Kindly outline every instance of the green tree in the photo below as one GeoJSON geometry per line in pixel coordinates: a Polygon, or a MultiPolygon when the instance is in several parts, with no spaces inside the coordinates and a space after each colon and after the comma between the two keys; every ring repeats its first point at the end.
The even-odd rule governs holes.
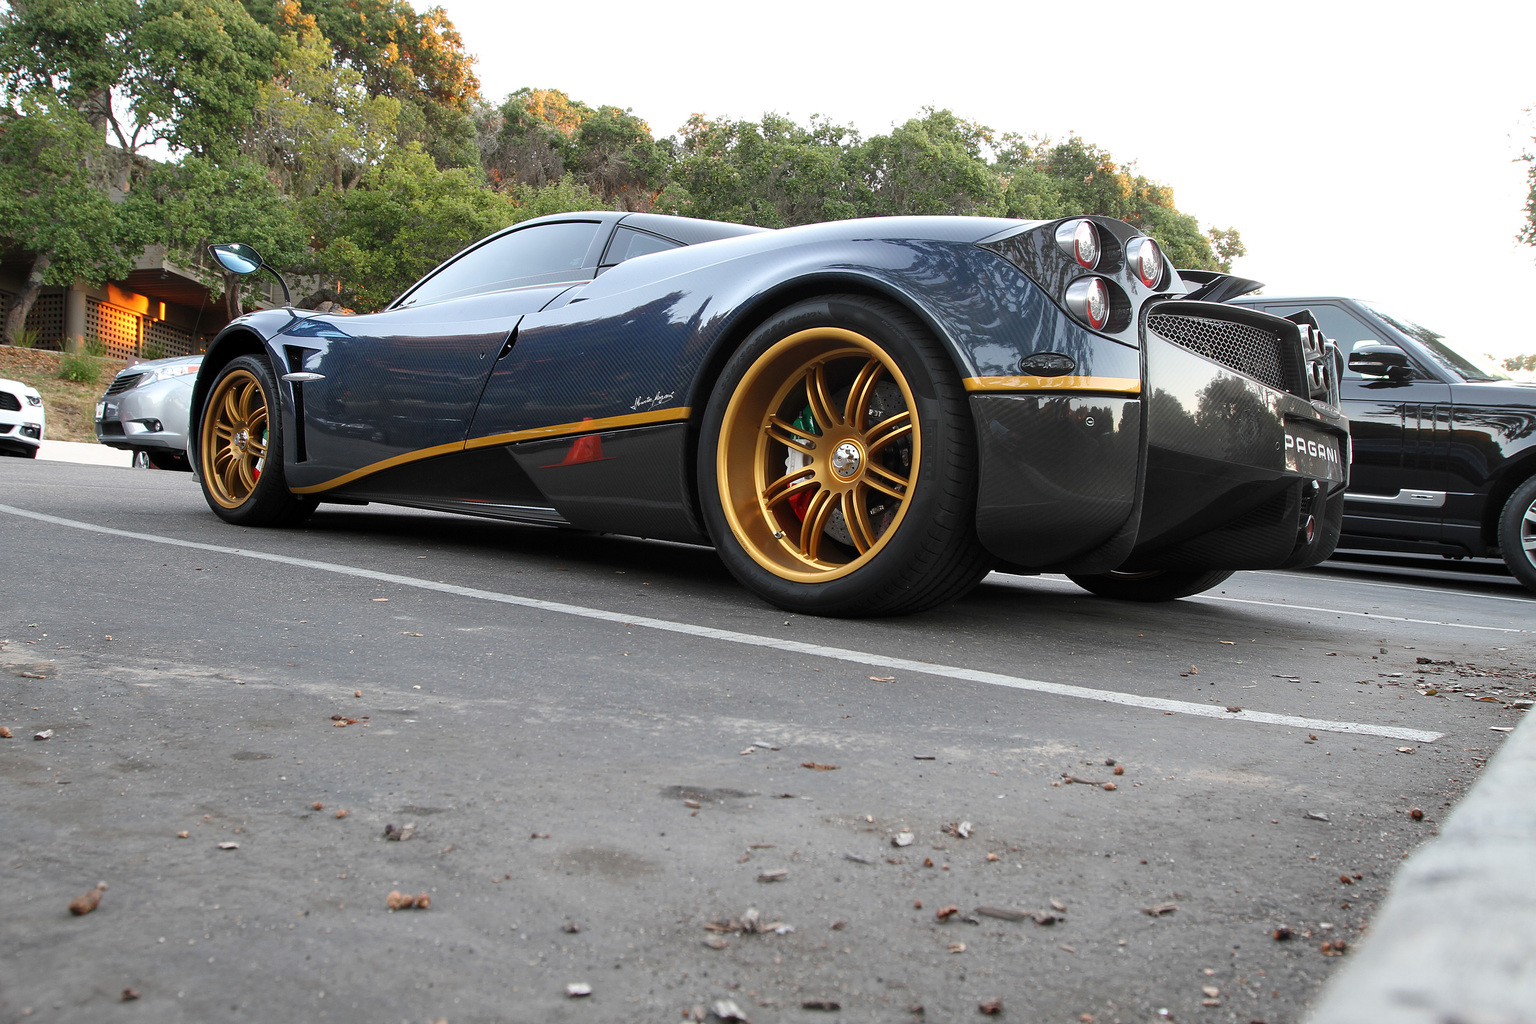
{"type": "MultiPolygon", "coordinates": [[[[1528,150],[1522,152],[1521,160],[1528,164],[1527,173],[1528,192],[1525,207],[1525,219],[1518,236],[1519,240],[1527,244],[1536,246],[1536,153],[1528,150]]],[[[1527,114],[1536,113],[1536,107],[1527,109],[1527,114]]],[[[1534,137],[1531,142],[1536,142],[1534,137]]]]}
{"type": "Polygon", "coordinates": [[[239,241],[254,245],[268,263],[279,268],[303,267],[308,262],[308,232],[297,211],[295,201],[279,191],[266,170],[250,158],[237,158],[221,163],[189,155],[177,163],[155,166],[122,205],[122,215],[136,227],[137,236],[162,244],[177,263],[201,277],[205,285],[222,292],[226,315],[231,319],[242,313],[242,277],[226,272],[206,255],[206,246],[212,243],[239,241]]]}
{"type": "Polygon", "coordinates": [[[317,34],[327,41],[329,70],[357,86],[369,98],[389,97],[397,101],[396,142],[402,145],[418,142],[440,168],[473,166],[478,159],[473,111],[479,98],[479,83],[473,71],[474,57],[465,51],[461,35],[439,6],[418,14],[406,0],[303,0],[242,0],[255,17],[276,31],[299,40],[317,34]]]}
{"type": "Polygon", "coordinates": [[[425,273],[469,243],[519,219],[513,198],[488,188],[478,170],[457,168],[441,171],[419,146],[391,150],[380,163],[367,169],[352,189],[325,188],[304,203],[304,215],[315,248],[314,267],[328,282],[310,299],[332,299],[360,309],[379,309],[425,273]]]}
{"type": "Polygon", "coordinates": [[[248,120],[278,52],[278,36],[255,22],[237,0],[13,0],[0,19],[0,81],[8,98],[47,93],[68,104],[111,133],[123,154],[132,154],[153,142],[202,155],[228,151],[238,130],[248,120]]]}
{"type": "Polygon", "coordinates": [[[387,95],[402,99],[421,98],[468,113],[479,94],[479,82],[473,71],[475,58],[465,51],[462,37],[441,6],[418,13],[407,0],[243,0],[253,16],[271,29],[298,34],[312,26],[333,45],[336,62],[360,73],[369,96],[387,95]]]}
{"type": "Polygon", "coordinates": [[[861,147],[857,160],[873,199],[867,213],[885,215],[938,214],[1000,216],[1005,208],[1003,183],[983,153],[993,144],[991,129],[960,119],[949,111],[929,108],[921,118],[910,119],[887,136],[874,136],[861,147]]]}
{"type": "Polygon", "coordinates": [[[593,191],[574,175],[569,174],[542,186],[516,184],[508,192],[513,208],[513,222],[559,213],[596,210],[605,208],[604,198],[593,191]]]}
{"type": "Polygon", "coordinates": [[[103,138],[85,115],[49,94],[22,97],[18,110],[0,108],[0,248],[9,245],[32,255],[23,290],[10,307],[2,328],[6,342],[15,342],[42,287],[72,284],[78,278],[97,282],[128,273],[145,240],[134,224],[121,218],[105,187],[109,164],[103,138]]]}
{"type": "Polygon", "coordinates": [[[498,108],[483,104],[476,108],[475,118],[482,165],[493,186],[504,190],[522,184],[537,188],[556,180],[564,173],[564,139],[579,125],[581,114],[570,109],[572,105],[564,93],[526,88],[509,95],[498,108]],[[545,98],[552,92],[559,102],[551,109],[545,98]]]}
{"type": "Polygon", "coordinates": [[[330,44],[314,30],[292,39],[286,73],[266,83],[242,148],[272,172],[286,194],[308,197],[327,185],[342,189],[350,188],[367,168],[377,164],[396,142],[402,102],[392,96],[372,96],[365,90],[361,74],[350,67],[334,65],[330,44]]]}
{"type": "Polygon", "coordinates": [[[521,185],[539,189],[571,173],[601,199],[600,206],[635,211],[649,210],[666,182],[672,155],[669,144],[654,139],[647,124],[629,110],[605,105],[594,109],[558,90],[523,88],[509,95],[498,108],[482,105],[474,112],[482,164],[493,185],[506,190],[521,185]]]}
{"type": "Polygon", "coordinates": [[[657,211],[771,227],[780,227],[861,216],[872,200],[869,190],[857,177],[854,157],[860,138],[854,130],[814,116],[805,127],[784,116],[769,113],[759,121],[715,122],[695,114],[682,131],[681,154],[671,169],[671,183],[657,200],[657,211]]]}
{"type": "Polygon", "coordinates": [[[649,211],[656,196],[665,185],[671,162],[671,151],[668,145],[653,138],[648,125],[629,110],[605,105],[587,115],[565,140],[564,163],[568,171],[575,174],[592,190],[603,197],[607,206],[633,211],[649,211]]]}

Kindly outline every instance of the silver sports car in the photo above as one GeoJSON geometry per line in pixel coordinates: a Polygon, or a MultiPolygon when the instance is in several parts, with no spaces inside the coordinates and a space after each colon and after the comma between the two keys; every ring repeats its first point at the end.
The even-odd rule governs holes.
{"type": "Polygon", "coordinates": [[[204,358],[199,354],[138,362],[119,372],[94,407],[97,439],[104,445],[133,452],[135,465],[171,470],[190,470],[186,455],[190,397],[194,380],[204,358]]]}

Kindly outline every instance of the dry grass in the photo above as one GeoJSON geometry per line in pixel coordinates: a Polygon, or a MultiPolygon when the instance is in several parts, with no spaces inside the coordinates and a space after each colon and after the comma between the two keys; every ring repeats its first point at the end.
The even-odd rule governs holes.
{"type": "Polygon", "coordinates": [[[72,383],[58,379],[61,355],[57,352],[19,348],[0,345],[0,377],[18,380],[37,388],[43,398],[46,415],[45,438],[52,440],[95,442],[94,405],[115,374],[127,364],[124,360],[98,358],[102,371],[100,379],[94,384],[72,383]]]}

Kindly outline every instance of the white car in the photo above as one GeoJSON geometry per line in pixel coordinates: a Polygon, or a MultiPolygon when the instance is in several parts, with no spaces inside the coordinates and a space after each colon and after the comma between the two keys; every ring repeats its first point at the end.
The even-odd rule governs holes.
{"type": "Polygon", "coordinates": [[[15,380],[0,378],[0,454],[35,458],[40,447],[45,427],[45,414],[41,395],[35,388],[15,380]]]}

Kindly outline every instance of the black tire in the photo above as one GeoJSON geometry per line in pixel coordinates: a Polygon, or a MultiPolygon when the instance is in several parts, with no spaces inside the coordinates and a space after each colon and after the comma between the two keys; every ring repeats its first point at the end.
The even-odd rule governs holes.
{"type": "Polygon", "coordinates": [[[130,467],[136,469],[147,469],[151,467],[150,457],[148,451],[144,449],[136,449],[131,452],[131,460],[130,467]]]}
{"type": "Polygon", "coordinates": [[[1498,522],[1498,544],[1503,558],[1513,575],[1528,589],[1536,592],[1536,477],[1532,477],[1516,488],[1504,507],[1498,522]]]}
{"type": "Polygon", "coordinates": [[[199,479],[209,507],[225,521],[241,526],[287,526],[300,522],[316,509],[317,499],[291,494],[284,478],[282,425],[275,380],[265,359],[241,355],[223,368],[209,389],[208,398],[199,414],[199,479]]]}
{"type": "Polygon", "coordinates": [[[190,472],[190,466],[185,452],[176,451],[168,449],[146,449],[145,453],[148,463],[157,469],[167,471],[190,472]]]}
{"type": "Polygon", "coordinates": [[[1190,596],[1213,588],[1233,575],[1233,570],[1205,571],[1155,570],[1144,572],[1110,572],[1101,574],[1081,575],[1068,574],[1069,578],[1079,586],[1099,596],[1115,599],[1143,602],[1163,602],[1190,596]]]}
{"type": "Polygon", "coordinates": [[[911,613],[955,600],[977,585],[992,563],[975,536],[976,440],[965,394],[947,353],[920,322],[895,304],[858,296],[838,295],[799,302],[767,319],[728,360],[705,411],[697,461],[703,520],[722,560],[742,585],[778,607],[807,614],[859,616],[911,613]]]}

